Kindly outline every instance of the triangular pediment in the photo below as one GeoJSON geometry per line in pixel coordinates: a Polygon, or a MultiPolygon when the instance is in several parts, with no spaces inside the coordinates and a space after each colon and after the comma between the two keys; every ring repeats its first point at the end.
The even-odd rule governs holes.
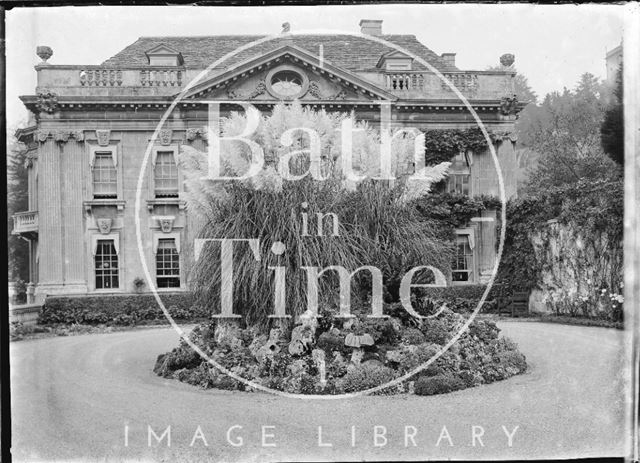
{"type": "Polygon", "coordinates": [[[244,61],[231,68],[209,78],[195,86],[184,95],[184,99],[243,100],[273,102],[292,100],[325,102],[344,101],[388,100],[393,102],[397,97],[371,82],[351,72],[337,67],[304,49],[291,45],[287,45],[244,61]]]}
{"type": "Polygon", "coordinates": [[[165,65],[167,64],[174,65],[183,65],[183,58],[181,53],[173,48],[164,44],[160,44],[145,52],[149,64],[153,64],[153,60],[166,60],[161,64],[165,65]],[[168,59],[171,61],[165,61],[168,59]]]}
{"type": "Polygon", "coordinates": [[[402,60],[406,60],[410,62],[414,61],[413,57],[412,57],[402,52],[397,50],[393,50],[393,51],[383,54],[378,61],[376,65],[377,68],[382,68],[387,61],[402,60]]]}
{"type": "Polygon", "coordinates": [[[160,44],[145,52],[146,56],[153,55],[177,55],[181,53],[178,51],[164,44],[160,44]]]}

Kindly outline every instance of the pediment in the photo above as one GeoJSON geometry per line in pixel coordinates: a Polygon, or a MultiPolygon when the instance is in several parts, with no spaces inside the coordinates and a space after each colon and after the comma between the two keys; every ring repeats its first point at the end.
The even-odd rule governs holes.
{"type": "Polygon", "coordinates": [[[382,59],[404,58],[409,58],[413,59],[408,55],[398,50],[393,50],[389,52],[382,55],[381,58],[382,59]]]}
{"type": "Polygon", "coordinates": [[[372,83],[348,71],[341,69],[298,47],[287,45],[271,52],[250,59],[206,80],[189,91],[183,98],[198,100],[202,99],[228,101],[229,100],[265,102],[291,101],[295,99],[301,101],[314,101],[319,102],[389,100],[397,99],[394,95],[372,83]]]}
{"type": "Polygon", "coordinates": [[[175,65],[179,65],[183,64],[182,54],[178,51],[167,45],[163,44],[160,44],[145,52],[150,65],[154,59],[160,59],[168,57],[172,57],[175,61],[175,65]]]}
{"type": "Polygon", "coordinates": [[[378,61],[376,65],[377,68],[382,68],[388,63],[405,63],[410,66],[414,59],[410,56],[398,50],[394,50],[389,52],[382,55],[378,61]]]}
{"type": "Polygon", "coordinates": [[[166,55],[176,55],[180,54],[178,51],[164,44],[160,44],[145,52],[146,55],[155,55],[159,54],[166,55]]]}

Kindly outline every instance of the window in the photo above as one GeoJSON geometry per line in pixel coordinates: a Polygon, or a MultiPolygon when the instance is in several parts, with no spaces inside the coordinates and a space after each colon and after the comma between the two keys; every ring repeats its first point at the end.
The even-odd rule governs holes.
{"type": "Polygon", "coordinates": [[[473,251],[470,246],[469,235],[458,235],[456,238],[456,252],[454,260],[452,264],[452,281],[457,282],[469,282],[473,281],[472,275],[473,269],[473,251]]]}
{"type": "Polygon", "coordinates": [[[96,152],[93,164],[93,194],[95,198],[117,198],[117,175],[116,168],[114,164],[111,152],[96,152]]]}
{"type": "Polygon", "coordinates": [[[265,85],[268,92],[275,98],[285,100],[292,100],[300,97],[305,94],[309,87],[309,80],[307,76],[297,68],[291,66],[283,65],[272,69],[267,75],[265,79],[265,85]]]}
{"type": "Polygon", "coordinates": [[[447,186],[447,191],[450,193],[454,193],[469,196],[470,194],[470,173],[469,162],[465,153],[459,153],[452,159],[451,172],[448,177],[447,186]]]}
{"type": "Polygon", "coordinates": [[[95,283],[96,289],[110,289],[119,287],[119,280],[118,257],[115,245],[113,240],[98,240],[95,255],[95,283]]]}
{"type": "Polygon", "coordinates": [[[462,174],[458,173],[451,173],[448,178],[448,192],[460,194],[468,196],[469,194],[469,179],[470,175],[465,173],[462,174]]]}
{"type": "Polygon", "coordinates": [[[301,93],[303,86],[303,79],[298,73],[288,70],[284,70],[273,75],[271,82],[271,87],[276,93],[285,97],[291,97],[299,95],[301,93]]]}
{"type": "Polygon", "coordinates": [[[157,153],[154,171],[155,189],[155,197],[178,197],[178,172],[173,153],[172,151],[160,151],[157,153]]]}
{"type": "Polygon", "coordinates": [[[156,258],[156,266],[157,284],[158,288],[180,288],[179,263],[179,256],[174,238],[166,239],[158,239],[156,258]]]}

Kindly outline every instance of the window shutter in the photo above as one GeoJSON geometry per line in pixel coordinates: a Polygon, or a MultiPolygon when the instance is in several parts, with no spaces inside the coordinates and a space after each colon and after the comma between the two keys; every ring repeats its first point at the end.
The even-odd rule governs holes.
{"type": "Polygon", "coordinates": [[[117,167],[117,153],[115,148],[109,149],[100,149],[96,147],[95,149],[91,149],[89,162],[91,170],[92,169],[93,169],[95,162],[96,153],[98,152],[103,153],[110,153],[114,167],[117,167]]]}
{"type": "Polygon", "coordinates": [[[119,256],[119,233],[112,233],[110,234],[96,234],[92,235],[91,239],[92,249],[92,255],[95,257],[97,253],[98,240],[112,240],[116,254],[119,256]]]}
{"type": "Polygon", "coordinates": [[[178,165],[178,157],[177,150],[172,148],[166,147],[161,147],[163,148],[159,148],[153,149],[152,154],[152,166],[156,167],[155,166],[157,161],[157,157],[159,152],[171,152],[175,164],[178,165]]]}
{"type": "Polygon", "coordinates": [[[460,229],[456,230],[456,234],[459,236],[466,236],[467,238],[470,249],[473,250],[475,246],[475,236],[474,229],[472,228],[462,228],[464,229],[460,229]]]}
{"type": "Polygon", "coordinates": [[[160,239],[174,239],[176,251],[179,255],[181,251],[180,246],[180,233],[154,233],[152,247],[154,255],[157,255],[157,252],[160,239]]]}

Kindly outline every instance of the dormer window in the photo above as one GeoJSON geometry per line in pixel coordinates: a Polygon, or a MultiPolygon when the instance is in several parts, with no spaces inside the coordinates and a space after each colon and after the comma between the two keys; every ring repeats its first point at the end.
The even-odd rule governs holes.
{"type": "Polygon", "coordinates": [[[412,68],[412,64],[413,58],[403,53],[396,51],[392,51],[381,56],[376,66],[387,71],[410,71],[412,68]]]}
{"type": "Polygon", "coordinates": [[[160,44],[145,53],[148,59],[149,65],[154,66],[181,66],[184,62],[181,53],[170,47],[163,44],[160,44]]]}

